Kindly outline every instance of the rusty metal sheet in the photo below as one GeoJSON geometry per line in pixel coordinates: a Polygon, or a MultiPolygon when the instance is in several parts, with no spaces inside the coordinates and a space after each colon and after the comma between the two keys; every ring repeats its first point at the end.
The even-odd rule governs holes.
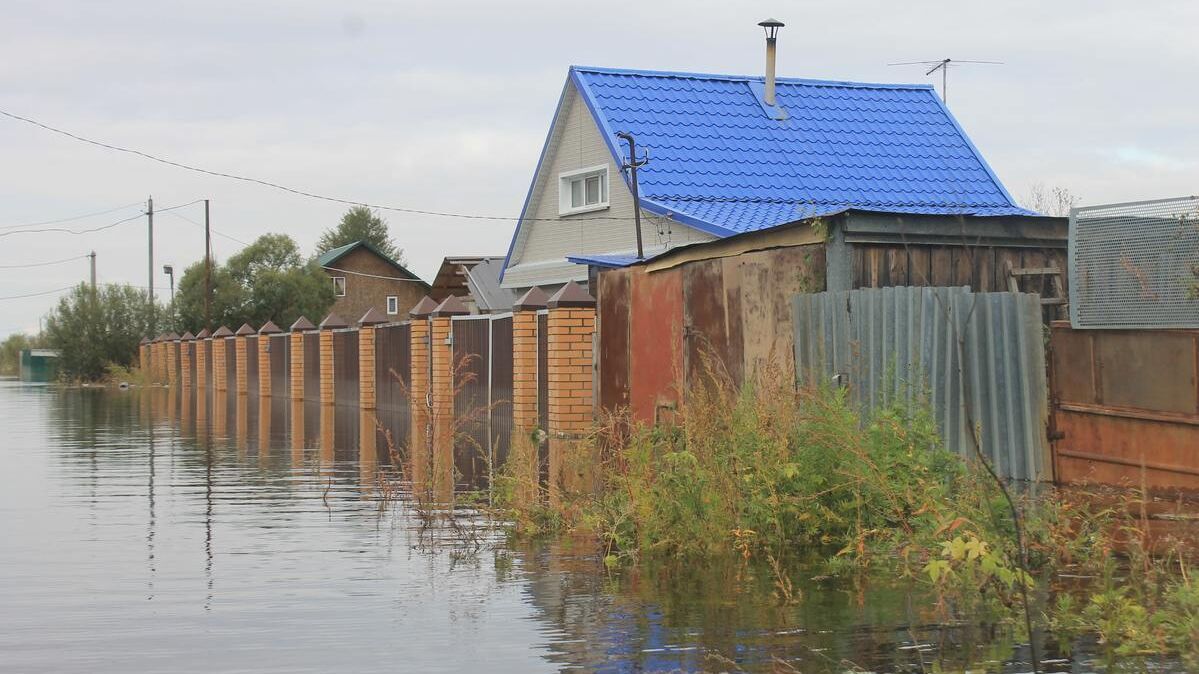
{"type": "Polygon", "coordinates": [[[742,265],[740,259],[735,256],[721,259],[723,269],[725,313],[729,357],[726,365],[728,373],[735,385],[740,386],[744,383],[745,339],[742,318],[742,282],[741,273],[742,265]]]}
{"type": "Polygon", "coordinates": [[[682,272],[679,267],[650,274],[639,268],[630,268],[630,334],[637,336],[630,343],[630,409],[635,420],[648,423],[670,418],[679,409],[682,372],[683,312],[682,272]]]}
{"type": "MultiPolygon", "coordinates": [[[[598,395],[601,409],[613,411],[625,408],[630,404],[629,378],[630,352],[630,322],[629,318],[630,296],[629,282],[631,270],[626,268],[600,272],[597,285],[599,379],[598,395]]],[[[539,328],[539,340],[544,331],[539,328]]]]}
{"type": "MultiPolygon", "coordinates": [[[[309,401],[320,401],[320,357],[319,332],[313,331],[303,334],[304,395],[304,400],[309,401]]],[[[306,435],[311,438],[316,436],[306,435]]]]}
{"type": "Polygon", "coordinates": [[[1094,404],[1098,402],[1094,377],[1092,342],[1092,336],[1085,332],[1072,330],[1068,326],[1053,325],[1050,341],[1054,392],[1054,398],[1063,402],[1094,404]]]}
{"type": "MultiPolygon", "coordinates": [[[[682,266],[683,278],[684,343],[683,360],[687,386],[691,388],[708,385],[708,376],[715,376],[719,382],[727,377],[728,365],[735,358],[729,353],[724,299],[725,293],[722,261],[717,259],[690,262],[682,266]]],[[[735,359],[740,360],[739,353],[735,359]]]]}
{"type": "Polygon", "coordinates": [[[1101,402],[1105,405],[1134,408],[1158,412],[1197,413],[1199,389],[1196,385],[1196,337],[1184,332],[1167,332],[1147,330],[1106,331],[1096,336],[1095,353],[1101,402]]]}
{"type": "Polygon", "coordinates": [[[1055,412],[1055,426],[1064,437],[1054,443],[1058,480],[1064,484],[1098,483],[1147,488],[1151,490],[1199,490],[1199,420],[1189,423],[1113,415],[1110,410],[1099,408],[1087,410],[1058,408],[1055,412]]]}

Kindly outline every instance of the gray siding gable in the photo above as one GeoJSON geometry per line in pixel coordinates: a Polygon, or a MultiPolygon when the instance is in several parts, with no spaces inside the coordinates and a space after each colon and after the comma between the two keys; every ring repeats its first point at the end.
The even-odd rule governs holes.
{"type": "MultiPolygon", "coordinates": [[[[535,176],[523,217],[530,218],[519,223],[503,280],[504,288],[517,288],[586,280],[587,268],[566,261],[567,255],[632,254],[636,249],[634,206],[631,192],[594,118],[573,82],[568,80],[550,132],[542,162],[535,176]],[[609,204],[608,209],[573,215],[559,216],[559,174],[595,166],[608,166],[609,204]]],[[[642,236],[647,256],[681,245],[714,239],[712,235],[670,219],[654,215],[642,209],[642,236]]]]}

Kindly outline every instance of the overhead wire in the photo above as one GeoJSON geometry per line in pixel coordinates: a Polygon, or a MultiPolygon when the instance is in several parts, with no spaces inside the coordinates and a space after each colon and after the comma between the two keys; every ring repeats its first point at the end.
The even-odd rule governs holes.
{"type": "MultiPolygon", "coordinates": [[[[325,195],[276,183],[271,181],[203,168],[168,159],[139,150],[120,146],[88,138],[0,108],[0,115],[88,144],[113,151],[134,155],[155,162],[192,172],[254,184],[308,198],[347,205],[365,207],[379,210],[419,215],[475,220],[504,221],[560,221],[560,218],[534,218],[514,216],[497,216],[478,214],[466,214],[387,205],[325,195]]],[[[573,221],[632,221],[636,218],[624,216],[585,216],[569,218],[573,221]]]]}
{"type": "Polygon", "coordinates": [[[0,301],[5,300],[10,300],[27,298],[48,295],[67,291],[75,288],[78,284],[52,290],[9,296],[0,296],[0,301]]]}
{"type": "Polygon", "coordinates": [[[426,283],[423,280],[419,279],[379,275],[342,269],[322,265],[322,268],[326,270],[348,274],[358,276],[388,280],[422,283],[426,283]]]}
{"type": "Polygon", "coordinates": [[[11,265],[0,265],[0,269],[19,269],[40,267],[56,265],[88,258],[90,256],[86,254],[57,260],[43,262],[11,265]]]}
{"type": "Polygon", "coordinates": [[[65,233],[75,235],[90,233],[106,230],[142,217],[146,214],[141,213],[98,227],[76,230],[56,227],[36,229],[24,229],[4,232],[0,232],[0,237],[4,237],[18,234],[39,233],[65,233]]]}
{"type": "Polygon", "coordinates": [[[69,222],[112,213],[140,205],[144,202],[135,202],[130,204],[109,209],[53,220],[8,225],[0,226],[0,230],[16,229],[26,227],[36,227],[69,222]]]}

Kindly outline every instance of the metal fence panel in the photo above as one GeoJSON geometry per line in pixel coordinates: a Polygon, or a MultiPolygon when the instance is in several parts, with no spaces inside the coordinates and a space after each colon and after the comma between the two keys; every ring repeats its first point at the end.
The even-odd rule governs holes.
{"type": "Polygon", "coordinates": [[[537,316],[537,395],[538,425],[542,432],[538,448],[539,483],[544,487],[548,486],[549,472],[548,439],[549,420],[548,371],[548,312],[542,310],[537,316]]]}
{"type": "Polygon", "coordinates": [[[245,366],[247,386],[247,393],[251,395],[257,395],[259,390],[258,357],[258,337],[252,335],[245,337],[245,355],[246,361],[245,366]]]}
{"type": "Polygon", "coordinates": [[[271,391],[272,397],[283,399],[289,397],[290,373],[290,339],[288,334],[269,335],[267,345],[271,356],[270,363],[271,391]]]}
{"type": "Polygon", "coordinates": [[[409,441],[411,418],[411,411],[409,394],[411,382],[410,323],[379,326],[375,330],[376,368],[375,376],[376,386],[376,407],[381,424],[391,432],[392,440],[397,446],[406,446],[409,441]]]}
{"type": "Polygon", "coordinates": [[[334,398],[335,405],[358,407],[360,395],[359,386],[359,334],[357,330],[346,330],[333,332],[334,398]]]}
{"type": "Polygon", "coordinates": [[[225,374],[226,390],[236,393],[237,361],[236,344],[235,337],[225,338],[225,374]]]}
{"type": "Polygon", "coordinates": [[[1070,319],[1074,328],[1199,328],[1199,299],[1193,291],[1196,280],[1193,269],[1199,257],[1199,197],[1191,197],[1074,208],[1070,216],[1070,319]]]}
{"type": "Polygon", "coordinates": [[[491,331],[490,386],[489,424],[488,436],[491,440],[491,462],[497,469],[503,466],[509,454],[513,429],[513,335],[511,314],[494,318],[489,321],[491,331]]]}
{"type": "Polygon", "coordinates": [[[320,351],[319,340],[320,336],[318,332],[306,332],[303,336],[304,393],[304,400],[309,401],[320,401],[320,351]]]}
{"type": "Polygon", "coordinates": [[[452,320],[454,408],[455,432],[454,444],[455,466],[459,475],[459,485],[469,488],[481,487],[488,472],[486,460],[490,455],[491,444],[487,427],[488,407],[490,403],[489,376],[491,356],[490,343],[490,321],[486,315],[475,317],[456,317],[452,320]]]}
{"type": "Polygon", "coordinates": [[[925,397],[934,414],[946,448],[965,456],[973,455],[972,429],[978,428],[981,449],[1002,477],[1019,480],[1048,480],[1049,456],[1046,443],[1047,391],[1039,296],[1020,293],[971,293],[968,288],[885,288],[797,295],[793,300],[796,372],[801,386],[834,382],[849,388],[852,399],[865,413],[896,403],[910,404],[925,397]]]}

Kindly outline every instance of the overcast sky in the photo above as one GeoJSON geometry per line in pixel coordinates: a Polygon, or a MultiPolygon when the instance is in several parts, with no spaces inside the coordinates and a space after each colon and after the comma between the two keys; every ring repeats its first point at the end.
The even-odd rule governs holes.
{"type": "MultiPolygon", "coordinates": [[[[1068,187],[1086,204],[1199,193],[1199,137],[1196,132],[1199,2],[808,2],[572,2],[468,1],[415,3],[338,1],[72,2],[6,0],[0,28],[0,108],[87,136],[210,168],[356,200],[432,210],[517,216],[569,64],[754,74],[762,70],[763,35],[755,22],[772,15],[787,23],[780,36],[779,73],[784,76],[887,82],[932,82],[919,67],[887,67],[888,62],[945,58],[1003,61],[1003,66],[964,66],[950,72],[949,106],[1008,188],[1019,199],[1035,183],[1068,187]]],[[[0,228],[132,205],[152,194],[158,208],[210,197],[214,229],[244,242],[271,230],[290,233],[307,252],[345,208],[232,181],[202,176],[65,139],[8,118],[0,118],[0,228]]],[[[24,234],[0,237],[0,267],[60,259],[96,250],[100,281],[146,284],[146,230],[144,217],[94,235],[24,234]]],[[[505,254],[513,223],[390,214],[385,215],[413,270],[428,280],[446,254],[505,254]]],[[[203,254],[202,228],[165,213],[156,219],[155,284],[166,290],[160,265],[173,262],[179,270],[203,254]]],[[[0,297],[54,290],[87,278],[87,260],[33,269],[0,269],[0,297]]],[[[0,334],[33,329],[57,298],[50,296],[0,301],[0,334]]],[[[136,206],[62,225],[93,228],[138,213],[136,206]]],[[[222,260],[241,245],[217,235],[213,246],[222,260]]],[[[190,206],[175,212],[202,223],[202,207],[190,206]]]]}

